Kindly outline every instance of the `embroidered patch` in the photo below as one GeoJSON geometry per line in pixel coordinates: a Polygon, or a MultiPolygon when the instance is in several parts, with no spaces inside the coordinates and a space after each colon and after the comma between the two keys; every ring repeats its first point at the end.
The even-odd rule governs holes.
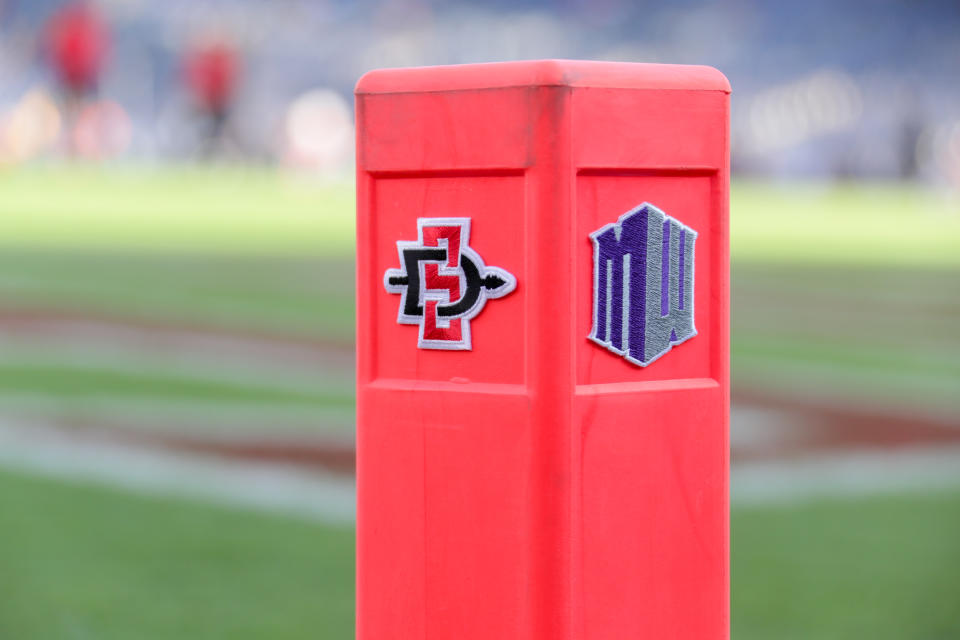
{"type": "Polygon", "coordinates": [[[616,223],[609,223],[589,235],[594,247],[593,324],[589,339],[637,365],[645,367],[665,354],[672,348],[698,334],[694,325],[694,261],[697,232],[648,203],[644,203],[620,216],[616,223]]]}
{"type": "Polygon", "coordinates": [[[400,269],[387,269],[383,278],[386,291],[402,295],[397,322],[401,324],[415,324],[419,326],[418,347],[423,349],[468,350],[472,349],[470,321],[479,314],[488,299],[503,297],[516,288],[516,278],[501,268],[485,266],[479,255],[469,245],[471,218],[418,218],[418,241],[397,241],[400,269]]]}

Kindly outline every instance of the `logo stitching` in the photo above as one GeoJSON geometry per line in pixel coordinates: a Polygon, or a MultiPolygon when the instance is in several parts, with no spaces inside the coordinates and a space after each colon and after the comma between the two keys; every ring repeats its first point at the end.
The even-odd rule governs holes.
{"type": "Polygon", "coordinates": [[[401,268],[388,269],[383,276],[387,292],[402,295],[397,320],[399,324],[419,325],[418,347],[423,349],[472,350],[470,321],[479,314],[488,299],[504,297],[516,288],[516,278],[504,269],[486,266],[478,254],[469,245],[471,218],[444,217],[440,218],[417,218],[418,241],[396,241],[401,268]]]}
{"type": "Polygon", "coordinates": [[[644,367],[666,354],[673,347],[697,335],[694,323],[694,261],[697,232],[649,203],[643,203],[620,216],[617,222],[608,224],[589,235],[594,247],[593,324],[588,338],[632,363],[644,367]]]}

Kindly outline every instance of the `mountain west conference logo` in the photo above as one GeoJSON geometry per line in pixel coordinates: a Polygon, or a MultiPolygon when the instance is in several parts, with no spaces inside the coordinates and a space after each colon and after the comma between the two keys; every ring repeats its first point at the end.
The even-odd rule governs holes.
{"type": "Polygon", "coordinates": [[[418,218],[418,241],[397,241],[401,268],[386,270],[383,283],[388,292],[402,295],[397,322],[401,324],[415,324],[419,326],[418,347],[424,349],[471,350],[470,321],[478,315],[489,298],[501,298],[516,288],[516,278],[503,269],[485,266],[479,255],[469,247],[470,218],[418,218]]]}
{"type": "Polygon", "coordinates": [[[696,335],[693,312],[694,290],[694,250],[697,233],[649,203],[644,203],[620,216],[616,223],[607,224],[589,235],[594,247],[593,324],[589,339],[637,365],[646,366],[666,353],[674,346],[696,335]]]}

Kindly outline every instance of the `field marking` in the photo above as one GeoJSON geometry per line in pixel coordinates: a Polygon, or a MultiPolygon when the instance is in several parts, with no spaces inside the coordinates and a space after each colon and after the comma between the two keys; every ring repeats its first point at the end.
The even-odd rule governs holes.
{"type": "Polygon", "coordinates": [[[319,438],[325,440],[352,441],[355,424],[355,412],[352,407],[294,407],[281,402],[257,403],[232,400],[228,403],[217,400],[177,400],[173,403],[152,398],[118,397],[116,393],[105,392],[89,394],[77,399],[66,399],[43,392],[26,392],[10,393],[0,392],[0,412],[13,419],[69,427],[104,427],[109,429],[122,428],[133,432],[190,433],[223,438],[268,437],[279,440],[319,438]]]}
{"type": "MultiPolygon", "coordinates": [[[[6,420],[0,424],[0,466],[23,472],[121,489],[143,494],[179,497],[343,525],[354,525],[356,494],[354,478],[278,463],[235,460],[214,456],[170,451],[150,446],[115,443],[97,433],[83,433],[31,423],[6,420]]],[[[889,451],[820,454],[790,459],[735,464],[731,474],[731,497],[733,506],[783,505],[821,498],[854,498],[882,494],[918,492],[960,487],[960,446],[940,447],[925,446],[889,451]]]]}
{"type": "Polygon", "coordinates": [[[921,492],[960,487],[960,445],[913,447],[883,451],[867,451],[811,455],[796,459],[746,463],[735,465],[731,474],[731,498],[735,505],[779,504],[820,498],[857,497],[888,493],[921,492]]]}
{"type": "Polygon", "coordinates": [[[229,460],[224,458],[179,453],[111,442],[105,439],[32,424],[15,424],[5,421],[0,427],[0,466],[25,472],[84,482],[151,495],[178,496],[266,512],[313,519],[333,524],[352,525],[355,520],[355,486],[352,478],[280,464],[229,460]]]}

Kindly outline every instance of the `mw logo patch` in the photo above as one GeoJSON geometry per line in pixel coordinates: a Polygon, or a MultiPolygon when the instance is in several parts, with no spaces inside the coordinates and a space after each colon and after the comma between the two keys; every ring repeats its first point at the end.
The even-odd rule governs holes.
{"type": "Polygon", "coordinates": [[[504,269],[486,266],[478,253],[469,246],[471,218],[418,218],[418,237],[416,241],[396,241],[401,268],[388,269],[384,276],[384,286],[388,292],[402,295],[397,323],[419,326],[418,347],[423,349],[468,350],[472,349],[470,321],[480,313],[488,299],[503,297],[516,288],[516,278],[504,269]]]}
{"type": "Polygon", "coordinates": [[[590,234],[594,249],[593,282],[593,322],[589,339],[639,366],[646,366],[662,356],[672,348],[698,334],[694,325],[694,268],[696,232],[651,204],[644,203],[620,216],[617,222],[608,224],[590,234]]]}

